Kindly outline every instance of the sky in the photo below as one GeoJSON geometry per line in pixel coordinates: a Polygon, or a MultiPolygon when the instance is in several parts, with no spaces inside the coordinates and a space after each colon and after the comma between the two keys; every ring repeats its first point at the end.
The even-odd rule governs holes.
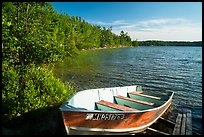
{"type": "Polygon", "coordinates": [[[66,13],[70,16],[79,16],[87,22],[91,24],[98,25],[108,28],[112,27],[112,32],[119,35],[122,30],[128,33],[132,40],[139,40],[137,41],[146,40],[152,40],[175,41],[202,41],[202,2],[53,2],[52,4],[54,8],[59,14],[62,9],[62,13],[66,13]]]}

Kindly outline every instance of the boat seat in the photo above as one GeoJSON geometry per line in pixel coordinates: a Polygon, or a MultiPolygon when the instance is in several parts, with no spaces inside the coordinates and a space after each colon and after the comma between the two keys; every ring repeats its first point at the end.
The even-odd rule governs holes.
{"type": "Polygon", "coordinates": [[[128,109],[128,111],[132,110],[136,110],[136,109],[124,106],[120,105],[110,102],[104,100],[100,100],[100,101],[94,103],[98,104],[108,107],[118,110],[127,111],[128,109]]]}
{"type": "Polygon", "coordinates": [[[136,95],[145,97],[154,99],[158,100],[162,100],[161,99],[160,97],[156,97],[151,95],[141,94],[142,93],[135,91],[137,92],[133,91],[135,92],[127,92],[130,94],[135,94],[136,95]]]}
{"type": "MultiPolygon", "coordinates": [[[[135,93],[140,94],[144,92],[142,91],[133,91],[133,93],[135,93]]],[[[130,93],[131,93],[131,92],[130,91],[130,93]]]]}
{"type": "Polygon", "coordinates": [[[114,97],[126,100],[133,102],[139,103],[144,105],[153,106],[154,106],[154,103],[150,102],[148,102],[144,101],[131,98],[126,97],[119,95],[114,97]]]}
{"type": "Polygon", "coordinates": [[[136,92],[128,92],[127,97],[134,99],[136,99],[148,102],[155,103],[154,105],[157,106],[162,105],[167,101],[163,100],[161,97],[151,96],[153,95],[148,95],[136,92]]]}

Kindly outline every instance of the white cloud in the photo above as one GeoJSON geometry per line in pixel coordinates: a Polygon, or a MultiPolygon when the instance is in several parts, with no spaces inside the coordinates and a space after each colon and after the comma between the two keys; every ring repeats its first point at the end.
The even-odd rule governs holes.
{"type": "Polygon", "coordinates": [[[96,21],[88,21],[89,23],[94,24],[106,26],[112,26],[123,25],[130,24],[128,23],[123,20],[115,20],[117,21],[110,22],[96,21]]]}
{"type": "Polygon", "coordinates": [[[193,22],[189,20],[182,18],[160,18],[160,19],[140,20],[134,22],[130,22],[123,20],[118,20],[110,22],[94,21],[89,21],[89,23],[95,24],[108,27],[112,26],[112,32],[113,32],[119,35],[121,31],[122,30],[128,33],[133,40],[137,39],[140,40],[166,40],[187,41],[193,41],[202,40],[202,23],[200,22],[193,22]]]}
{"type": "Polygon", "coordinates": [[[113,32],[117,34],[120,34],[120,31],[123,30],[128,33],[131,37],[132,39],[145,40],[170,40],[183,41],[187,41],[202,40],[202,23],[196,23],[186,19],[178,18],[174,18],[176,19],[160,19],[137,21],[137,22],[126,25],[122,25],[117,27],[113,27],[113,32]]]}
{"type": "Polygon", "coordinates": [[[138,24],[146,26],[159,25],[170,24],[185,23],[189,23],[189,21],[185,19],[181,18],[176,18],[174,19],[170,18],[166,18],[164,19],[153,19],[144,21],[140,21],[136,24],[138,24]]]}
{"type": "Polygon", "coordinates": [[[169,26],[167,27],[158,28],[152,29],[146,29],[145,31],[143,30],[129,30],[128,33],[131,37],[132,39],[145,40],[164,40],[169,41],[167,40],[182,41],[195,41],[202,40],[202,29],[198,26],[192,27],[194,26],[169,26]]]}

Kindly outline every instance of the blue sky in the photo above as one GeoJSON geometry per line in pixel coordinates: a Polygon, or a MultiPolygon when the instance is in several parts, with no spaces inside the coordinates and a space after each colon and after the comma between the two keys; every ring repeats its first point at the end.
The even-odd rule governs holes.
{"type": "Polygon", "coordinates": [[[86,21],[92,24],[96,24],[108,28],[112,25],[112,32],[119,34],[122,30],[128,33],[133,40],[165,40],[188,41],[198,41],[202,40],[202,2],[53,2],[54,9],[60,13],[60,9],[61,10],[71,16],[79,16],[86,21]]]}

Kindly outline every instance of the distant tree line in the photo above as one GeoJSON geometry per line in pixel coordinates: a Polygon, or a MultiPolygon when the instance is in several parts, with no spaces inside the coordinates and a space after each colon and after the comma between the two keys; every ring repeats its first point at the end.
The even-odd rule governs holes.
{"type": "Polygon", "coordinates": [[[146,41],[138,41],[138,45],[141,46],[202,46],[202,41],[196,41],[192,42],[186,41],[164,41],[152,40],[148,40],[146,41]]]}

